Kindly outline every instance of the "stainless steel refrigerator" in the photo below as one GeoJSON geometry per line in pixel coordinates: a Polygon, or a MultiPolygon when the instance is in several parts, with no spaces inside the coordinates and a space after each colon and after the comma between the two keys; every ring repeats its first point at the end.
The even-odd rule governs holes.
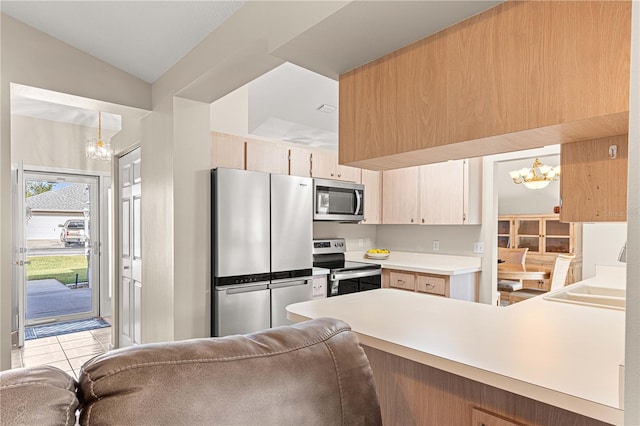
{"type": "Polygon", "coordinates": [[[211,327],[213,336],[250,333],[271,327],[290,323],[286,318],[285,307],[289,304],[312,299],[312,243],[313,223],[312,210],[313,196],[312,179],[308,178],[222,168],[212,170],[212,263],[213,279],[211,327]]]}

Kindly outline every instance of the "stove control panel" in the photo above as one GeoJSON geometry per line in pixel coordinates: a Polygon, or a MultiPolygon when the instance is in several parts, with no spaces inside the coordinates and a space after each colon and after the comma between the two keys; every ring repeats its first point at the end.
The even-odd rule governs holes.
{"type": "Polygon", "coordinates": [[[323,239],[313,240],[313,254],[321,254],[344,253],[346,250],[346,241],[342,238],[337,238],[335,239],[323,239]]]}

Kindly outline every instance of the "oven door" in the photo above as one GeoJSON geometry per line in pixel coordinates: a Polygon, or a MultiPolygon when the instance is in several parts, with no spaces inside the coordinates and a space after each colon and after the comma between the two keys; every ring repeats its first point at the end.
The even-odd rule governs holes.
{"type": "Polygon", "coordinates": [[[343,271],[339,273],[331,273],[329,276],[329,280],[327,294],[328,297],[375,289],[381,287],[381,269],[370,269],[364,270],[343,271]]]}

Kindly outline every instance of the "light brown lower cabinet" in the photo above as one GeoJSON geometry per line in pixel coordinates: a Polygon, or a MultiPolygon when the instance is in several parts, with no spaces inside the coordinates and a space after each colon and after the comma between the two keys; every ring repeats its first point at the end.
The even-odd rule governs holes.
{"type": "Polygon", "coordinates": [[[598,426],[606,423],[519,395],[450,373],[363,345],[366,354],[372,369],[381,406],[383,424],[388,426],[401,425],[472,425],[476,426],[549,425],[571,425],[598,426]]]}
{"type": "Polygon", "coordinates": [[[469,301],[478,302],[479,292],[479,286],[478,273],[472,273],[457,275],[444,275],[421,273],[390,269],[382,269],[382,288],[394,288],[452,298],[469,301]]]}

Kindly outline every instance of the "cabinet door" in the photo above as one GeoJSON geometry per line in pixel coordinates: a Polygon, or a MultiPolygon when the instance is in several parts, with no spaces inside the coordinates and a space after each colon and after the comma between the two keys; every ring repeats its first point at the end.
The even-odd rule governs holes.
{"type": "Polygon", "coordinates": [[[571,231],[572,225],[568,223],[563,223],[558,220],[560,219],[545,218],[543,221],[543,230],[544,240],[543,249],[545,253],[572,253],[571,240],[571,231]]]}
{"type": "Polygon", "coordinates": [[[464,160],[451,161],[420,166],[420,224],[462,224],[464,215],[464,160]]]}
{"type": "Polygon", "coordinates": [[[337,179],[337,154],[330,151],[316,150],[311,153],[311,166],[312,177],[328,179],[337,179]]]}
{"type": "Polygon", "coordinates": [[[252,140],[247,140],[246,145],[246,169],[248,170],[280,174],[288,174],[288,147],[271,142],[267,142],[252,140]]]}
{"type": "Polygon", "coordinates": [[[383,193],[382,224],[417,224],[418,200],[419,167],[411,167],[401,169],[386,171],[383,172],[383,193]]]}
{"type": "Polygon", "coordinates": [[[361,169],[359,168],[337,164],[336,167],[337,175],[336,179],[350,182],[361,183],[361,169]]]}
{"type": "Polygon", "coordinates": [[[504,217],[499,217],[498,224],[498,247],[507,248],[513,248],[512,246],[514,243],[512,239],[512,223],[516,223],[510,218],[504,217]]]}
{"type": "Polygon", "coordinates": [[[542,249],[541,244],[541,220],[536,218],[530,219],[520,219],[517,221],[517,225],[516,233],[517,231],[516,244],[517,248],[529,248],[529,253],[534,252],[541,252],[542,249]]]}
{"type": "Polygon", "coordinates": [[[222,167],[236,169],[245,169],[245,139],[238,136],[215,132],[212,132],[211,168],[222,167]]]}
{"type": "Polygon", "coordinates": [[[293,147],[289,149],[289,174],[291,175],[305,177],[311,177],[311,151],[302,148],[293,147]]]}
{"type": "Polygon", "coordinates": [[[389,285],[393,288],[399,288],[414,291],[415,289],[415,274],[411,273],[406,273],[394,271],[390,271],[390,280],[389,285]]]}
{"type": "Polygon", "coordinates": [[[381,202],[382,180],[382,172],[366,170],[367,169],[361,169],[361,181],[365,188],[365,199],[364,218],[361,223],[364,224],[380,224],[382,216],[381,213],[381,202]]]}
{"type": "Polygon", "coordinates": [[[562,203],[560,218],[563,222],[627,221],[627,180],[628,158],[628,134],[614,137],[570,143],[561,145],[561,162],[560,195],[562,203]],[[613,146],[617,148],[616,158],[611,160],[609,150],[613,146]]]}

